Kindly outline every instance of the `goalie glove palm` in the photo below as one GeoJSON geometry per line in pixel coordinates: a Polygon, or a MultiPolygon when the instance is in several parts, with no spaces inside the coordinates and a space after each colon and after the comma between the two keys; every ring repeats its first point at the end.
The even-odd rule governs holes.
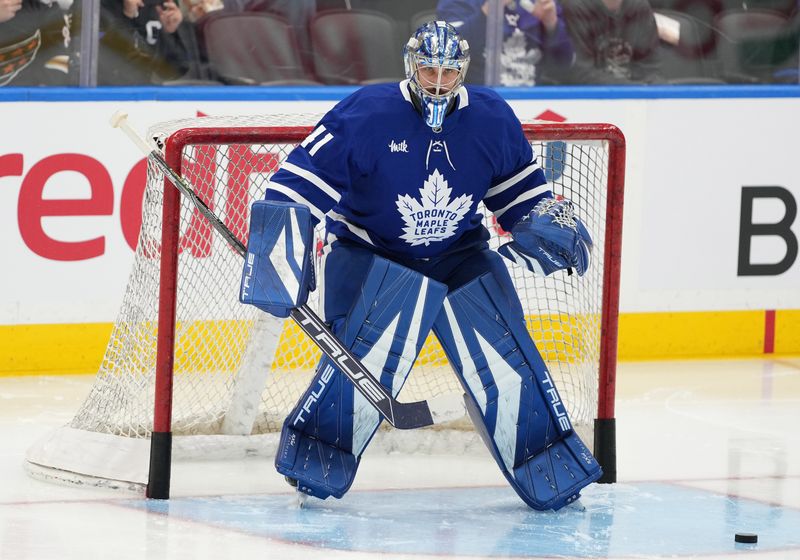
{"type": "Polygon", "coordinates": [[[571,201],[548,198],[539,202],[530,213],[517,222],[511,230],[513,241],[503,245],[497,250],[505,257],[539,275],[546,276],[558,270],[574,268],[581,277],[589,267],[592,244],[591,236],[582,221],[574,215],[574,208],[571,201]]]}

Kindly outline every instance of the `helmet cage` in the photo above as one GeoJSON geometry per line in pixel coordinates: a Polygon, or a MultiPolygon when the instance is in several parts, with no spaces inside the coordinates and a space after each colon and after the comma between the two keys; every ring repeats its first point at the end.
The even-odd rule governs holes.
{"type": "Polygon", "coordinates": [[[449,98],[454,96],[463,83],[469,61],[451,59],[439,60],[416,52],[408,57],[411,68],[411,76],[409,76],[415,87],[421,90],[433,99],[449,98]],[[425,70],[434,70],[428,72],[425,70]],[[424,75],[420,74],[421,70],[424,75]]]}

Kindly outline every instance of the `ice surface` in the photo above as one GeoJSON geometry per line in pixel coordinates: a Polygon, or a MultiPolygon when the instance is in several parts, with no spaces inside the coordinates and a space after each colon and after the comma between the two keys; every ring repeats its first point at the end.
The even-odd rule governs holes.
{"type": "Polygon", "coordinates": [[[263,457],[235,461],[192,461],[174,466],[171,501],[145,500],[140,489],[129,491],[55,485],[25,475],[24,452],[35,439],[68,421],[89,387],[91,376],[0,377],[0,441],[0,559],[52,559],[135,558],[183,559],[302,558],[660,558],[800,558],[800,359],[642,363],[621,363],[617,394],[619,484],[587,487],[580,501],[585,510],[571,506],[555,513],[530,511],[511,491],[488,455],[442,456],[367,453],[352,491],[341,500],[309,500],[300,509],[293,491],[263,457]],[[735,544],[735,532],[758,533],[758,545],[735,544]]]}

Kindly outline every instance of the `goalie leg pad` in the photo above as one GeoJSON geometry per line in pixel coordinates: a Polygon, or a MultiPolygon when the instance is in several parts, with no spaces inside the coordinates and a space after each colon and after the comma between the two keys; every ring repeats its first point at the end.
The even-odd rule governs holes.
{"type": "MultiPolygon", "coordinates": [[[[314,380],[284,423],[275,468],[281,473],[298,481],[298,488],[318,498],[333,496],[339,498],[348,490],[354,479],[361,455],[376,431],[382,419],[377,411],[326,356],[321,361],[314,380]]],[[[405,267],[376,256],[372,260],[361,288],[347,315],[333,320],[332,330],[394,397],[399,393],[434,321],[446,294],[445,286],[405,267]]],[[[339,262],[358,262],[347,258],[349,248],[343,247],[329,254],[328,259],[347,259],[339,262]]],[[[348,270],[349,281],[361,277],[360,271],[348,270]]],[[[325,279],[328,289],[340,282],[341,278],[325,279]]],[[[327,289],[327,299],[335,296],[327,289]]]]}
{"type": "Polygon", "coordinates": [[[545,365],[525,328],[523,311],[504,266],[498,255],[491,271],[450,293],[434,326],[434,330],[465,389],[470,416],[508,481],[521,498],[533,509],[557,509],[576,499],[581,489],[603,475],[600,466],[573,430],[562,400],[545,365]]]}

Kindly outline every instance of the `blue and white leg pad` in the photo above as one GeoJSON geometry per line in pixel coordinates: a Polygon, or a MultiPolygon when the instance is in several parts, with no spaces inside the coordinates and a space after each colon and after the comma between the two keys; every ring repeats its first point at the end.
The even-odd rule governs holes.
{"type": "Polygon", "coordinates": [[[600,466],[573,429],[563,403],[544,362],[525,328],[523,312],[515,294],[508,294],[490,272],[449,294],[433,327],[451,363],[456,368],[467,395],[467,407],[472,420],[510,484],[527,505],[537,510],[558,509],[579,497],[579,490],[602,476],[600,466]]]}
{"type": "MultiPolygon", "coordinates": [[[[315,379],[284,423],[275,463],[277,471],[296,480],[300,490],[322,499],[332,496],[339,498],[348,490],[354,479],[361,455],[376,431],[382,419],[377,411],[327,357],[323,357],[318,367],[315,379]]],[[[348,316],[333,323],[332,330],[394,397],[399,393],[434,321],[446,294],[446,286],[409,269],[376,256],[373,260],[359,295],[348,316]]]]}
{"type": "Polygon", "coordinates": [[[311,248],[313,244],[313,224],[310,211],[307,206],[291,203],[259,200],[253,203],[251,210],[249,243],[240,286],[240,301],[257,307],[279,317],[287,317],[291,309],[305,303],[310,290],[314,290],[314,273],[311,258],[311,248]]]}

